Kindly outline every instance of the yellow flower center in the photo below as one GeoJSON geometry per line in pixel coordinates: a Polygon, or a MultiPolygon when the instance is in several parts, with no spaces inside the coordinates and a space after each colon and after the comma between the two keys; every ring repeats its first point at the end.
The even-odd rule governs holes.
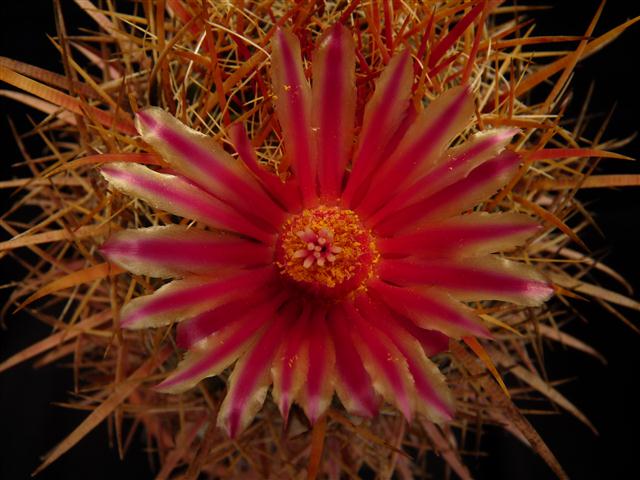
{"type": "Polygon", "coordinates": [[[314,290],[329,293],[333,291],[347,292],[359,288],[372,274],[379,257],[371,232],[364,227],[355,212],[337,207],[320,206],[290,217],[285,223],[278,244],[276,263],[283,275],[314,290]]]}

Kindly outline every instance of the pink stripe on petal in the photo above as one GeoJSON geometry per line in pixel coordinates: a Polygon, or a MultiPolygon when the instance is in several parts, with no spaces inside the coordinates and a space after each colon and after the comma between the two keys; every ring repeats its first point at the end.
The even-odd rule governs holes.
{"type": "Polygon", "coordinates": [[[245,166],[227,154],[215,140],[186,126],[170,114],[157,107],[151,107],[137,113],[136,125],[144,141],[150,144],[172,166],[210,193],[249,215],[255,214],[255,205],[260,205],[260,219],[265,220],[275,229],[281,224],[284,212],[262,190],[245,166]]]}
{"type": "Polygon", "coordinates": [[[377,414],[379,401],[373,388],[371,380],[350,338],[349,324],[350,320],[340,309],[333,309],[328,316],[328,326],[335,347],[336,363],[336,391],[343,405],[349,413],[366,417],[372,417],[377,414]]]}
{"type": "Polygon", "coordinates": [[[236,268],[269,265],[273,257],[273,250],[264,245],[227,235],[174,225],[172,226],[159,226],[133,230],[125,230],[112,235],[106,243],[101,247],[101,251],[108,259],[135,274],[160,277],[181,276],[187,273],[206,274],[228,267],[236,268]]]}
{"type": "Polygon", "coordinates": [[[447,151],[437,165],[418,180],[405,189],[400,189],[397,195],[392,198],[387,202],[369,218],[366,222],[374,225],[397,211],[432,195],[443,188],[460,180],[468,175],[471,170],[500,153],[518,131],[517,129],[497,129],[476,134],[472,139],[461,146],[447,151]]]}
{"type": "MultiPolygon", "coordinates": [[[[398,127],[385,147],[384,152],[381,157],[382,161],[391,157],[401,144],[406,134],[418,117],[419,113],[412,102],[408,107],[398,127]]],[[[367,185],[363,185],[360,191],[361,195],[357,197],[358,203],[361,201],[368,187],[367,185]]],[[[376,170],[371,174],[375,174],[376,170]]]]}
{"type": "Polygon", "coordinates": [[[211,310],[206,311],[179,323],[176,330],[176,342],[179,348],[187,350],[193,347],[196,343],[246,314],[247,310],[266,302],[274,295],[275,290],[268,287],[267,288],[249,291],[244,292],[240,297],[211,310]]]}
{"type": "Polygon", "coordinates": [[[392,310],[408,318],[420,328],[440,331],[451,337],[458,338],[467,335],[487,337],[489,335],[488,331],[471,310],[436,289],[415,289],[393,286],[379,280],[375,280],[369,285],[375,297],[379,299],[392,310]]]}
{"type": "Polygon", "coordinates": [[[247,310],[246,297],[239,300],[234,300],[216,308],[199,314],[181,322],[177,325],[176,332],[176,343],[178,347],[185,350],[189,350],[198,342],[212,334],[220,330],[239,318],[247,310]]]}
{"type": "Polygon", "coordinates": [[[390,338],[404,356],[415,383],[417,394],[424,403],[419,402],[417,406],[419,410],[423,410],[431,420],[436,421],[450,420],[452,416],[452,410],[453,399],[447,387],[445,379],[438,369],[426,356],[418,341],[405,329],[387,309],[364,296],[360,296],[357,304],[364,316],[373,323],[390,338]]]}
{"type": "Polygon", "coordinates": [[[379,392],[386,401],[396,406],[410,422],[414,411],[414,384],[405,358],[390,340],[378,329],[365,319],[359,311],[351,304],[345,302],[344,306],[346,314],[351,322],[351,337],[358,351],[364,366],[372,380],[374,389],[379,392]]]}
{"type": "Polygon", "coordinates": [[[305,401],[305,413],[312,424],[324,413],[331,401],[334,389],[335,377],[335,353],[332,342],[327,329],[326,320],[327,311],[322,307],[318,307],[312,314],[307,332],[309,366],[307,380],[304,385],[305,401]]]}
{"type": "Polygon", "coordinates": [[[285,312],[278,315],[248,352],[238,361],[229,379],[229,388],[218,415],[218,425],[224,428],[231,438],[235,438],[251,421],[264,402],[271,380],[269,372],[273,359],[282,340],[286,334],[286,330],[296,318],[291,312],[285,312]]]}
{"type": "Polygon", "coordinates": [[[290,181],[284,182],[277,175],[266,170],[260,165],[244,128],[241,124],[238,123],[231,126],[230,131],[232,142],[240,158],[247,167],[259,180],[266,190],[270,193],[274,200],[280,204],[289,212],[294,212],[299,210],[300,206],[300,198],[298,189],[295,186],[295,182],[290,181]]]}
{"type": "Polygon", "coordinates": [[[470,90],[466,87],[457,87],[447,91],[430,104],[419,116],[410,128],[395,152],[391,156],[375,173],[370,183],[369,190],[362,203],[358,208],[358,212],[367,217],[388,200],[404,185],[411,179],[414,173],[422,174],[434,165],[453,138],[463,130],[473,114],[474,102],[470,90]]]}
{"type": "Polygon", "coordinates": [[[426,357],[419,344],[413,337],[400,330],[394,333],[394,341],[407,360],[410,371],[414,379],[416,391],[422,402],[418,402],[417,410],[424,412],[431,421],[444,422],[452,420],[454,412],[453,400],[444,381],[444,377],[439,371],[436,365],[426,357]]]}
{"type": "Polygon", "coordinates": [[[452,291],[460,298],[471,300],[501,300],[526,305],[539,305],[548,299],[554,291],[534,268],[524,264],[513,262],[494,256],[487,256],[460,260],[431,260],[421,261],[399,260],[385,260],[380,263],[379,272],[381,278],[399,285],[413,285],[432,286],[452,291]]]}
{"type": "Polygon", "coordinates": [[[450,337],[445,334],[435,330],[421,328],[414,323],[403,316],[398,316],[397,319],[400,324],[419,342],[426,355],[430,357],[448,350],[450,337]]]}
{"type": "Polygon", "coordinates": [[[380,163],[387,144],[400,124],[408,108],[413,80],[413,72],[409,53],[405,51],[393,57],[376,82],[374,94],[365,107],[363,124],[352,168],[343,196],[343,203],[352,209],[354,199],[362,184],[380,163]]]}
{"type": "Polygon", "coordinates": [[[217,375],[230,365],[251,346],[251,341],[272,323],[273,316],[285,297],[281,295],[270,301],[252,308],[248,308],[241,317],[194,345],[173,373],[155,388],[160,391],[170,393],[182,392],[194,386],[205,378],[217,375]]]}
{"type": "Polygon", "coordinates": [[[332,27],[321,41],[313,56],[312,121],[312,128],[315,133],[318,152],[318,166],[320,193],[332,199],[339,196],[341,189],[343,176],[352,147],[356,100],[355,77],[355,48],[351,33],[339,23],[332,27]]]}
{"type": "Polygon", "coordinates": [[[290,161],[299,183],[304,203],[308,205],[312,203],[316,197],[316,159],[312,150],[311,129],[311,90],[304,74],[299,41],[291,32],[278,29],[273,37],[272,44],[272,81],[274,92],[276,96],[274,100],[277,116],[281,126],[285,149],[285,154],[290,161]]]}
{"type": "Polygon", "coordinates": [[[458,216],[433,224],[428,224],[415,233],[396,236],[379,240],[378,246],[383,256],[392,257],[402,257],[411,256],[425,258],[457,257],[458,258],[482,255],[512,249],[521,244],[541,229],[540,225],[533,219],[527,215],[515,213],[503,213],[491,214],[484,212],[475,212],[470,214],[458,216]]]}
{"type": "Polygon", "coordinates": [[[375,231],[382,236],[396,235],[400,232],[414,232],[420,229],[423,225],[455,215],[475,206],[482,201],[487,200],[502,186],[507,183],[517,169],[521,157],[515,152],[505,151],[495,159],[476,168],[465,178],[447,187],[439,192],[395,213],[375,226],[375,231]]]}
{"type": "Polygon", "coordinates": [[[184,319],[215,307],[253,289],[261,288],[274,278],[274,272],[272,268],[264,268],[245,272],[235,276],[212,280],[202,279],[195,279],[174,281],[161,287],[152,294],[137,298],[126,304],[122,310],[120,325],[124,328],[132,328],[136,329],[161,326],[180,321],[184,319]]]}
{"type": "Polygon", "coordinates": [[[306,342],[306,332],[309,327],[309,309],[304,309],[292,324],[291,329],[285,337],[279,351],[274,360],[272,369],[273,389],[273,396],[286,423],[291,408],[304,382],[308,376],[309,354],[306,342]]]}
{"type": "Polygon", "coordinates": [[[249,221],[232,208],[193,185],[181,177],[159,173],[137,164],[130,164],[117,163],[102,167],[101,172],[110,185],[128,195],[140,198],[154,207],[190,219],[201,221],[212,227],[239,233],[266,242],[271,242],[273,237],[249,221]]]}

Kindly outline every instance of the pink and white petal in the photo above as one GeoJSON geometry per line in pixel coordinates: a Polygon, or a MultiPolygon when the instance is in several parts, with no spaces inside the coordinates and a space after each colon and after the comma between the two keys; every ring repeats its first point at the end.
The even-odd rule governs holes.
{"type": "Polygon", "coordinates": [[[285,183],[275,174],[264,169],[259,163],[252,145],[242,124],[237,123],[230,127],[230,134],[233,145],[242,161],[276,202],[289,212],[295,212],[299,210],[301,201],[300,194],[295,182],[290,180],[285,183]]]}
{"type": "Polygon", "coordinates": [[[324,413],[330,404],[333,395],[335,382],[335,350],[327,328],[326,321],[327,312],[325,308],[317,307],[312,314],[307,332],[308,360],[308,374],[302,390],[302,405],[309,420],[313,423],[324,413]]]}
{"type": "Polygon", "coordinates": [[[475,212],[470,214],[453,217],[449,219],[426,225],[417,232],[380,239],[377,245],[384,257],[402,257],[411,256],[423,258],[435,258],[450,257],[463,258],[510,250],[522,244],[529,238],[541,229],[540,224],[527,215],[512,212],[491,214],[484,212],[475,212]]]}
{"type": "Polygon", "coordinates": [[[211,196],[196,186],[179,176],[159,173],[148,168],[137,164],[116,163],[102,167],[101,173],[112,187],[126,194],[143,200],[155,208],[190,219],[200,221],[212,227],[245,235],[267,243],[271,242],[273,237],[247,219],[231,207],[211,196]]]}
{"type": "Polygon", "coordinates": [[[433,222],[456,215],[475,206],[479,203],[490,198],[501,187],[507,183],[517,170],[521,157],[515,152],[505,151],[495,159],[485,163],[472,171],[467,177],[420,201],[408,207],[396,212],[374,226],[375,232],[382,236],[389,236],[401,233],[412,233],[417,231],[429,222],[433,222]]]}
{"type": "Polygon", "coordinates": [[[208,310],[188,319],[184,320],[177,325],[176,330],[176,344],[180,349],[189,350],[200,341],[222,329],[245,314],[248,308],[247,303],[247,296],[243,298],[227,302],[211,310],[208,310]]]}
{"type": "Polygon", "coordinates": [[[380,164],[387,145],[404,118],[409,105],[413,80],[413,72],[411,58],[408,51],[403,51],[393,57],[376,82],[374,93],[365,108],[363,123],[354,159],[352,170],[342,197],[345,205],[352,209],[358,199],[357,194],[363,184],[380,164]]]}
{"type": "Polygon", "coordinates": [[[507,260],[493,255],[458,260],[454,259],[430,260],[385,260],[380,263],[379,270],[380,278],[401,286],[413,285],[432,286],[447,290],[458,298],[465,300],[501,300],[523,305],[540,305],[552,295],[553,290],[549,283],[532,267],[524,264],[507,260]]]}
{"type": "Polygon", "coordinates": [[[273,228],[277,228],[281,223],[284,213],[261,188],[256,180],[242,163],[230,156],[213,138],[189,128],[167,112],[158,107],[151,107],[138,112],[136,116],[136,126],[144,141],[153,147],[171,166],[210,193],[246,213],[254,214],[256,205],[260,205],[260,218],[267,221],[273,228]]]}
{"type": "Polygon", "coordinates": [[[122,328],[137,329],[162,326],[181,321],[218,306],[242,295],[248,291],[263,289],[274,277],[273,268],[262,268],[244,272],[238,275],[216,279],[194,278],[173,281],[161,287],[152,294],[136,298],[125,305],[122,310],[120,324],[122,328]]]}
{"type": "Polygon", "coordinates": [[[273,37],[272,44],[272,83],[275,96],[274,101],[277,115],[282,131],[286,158],[290,161],[300,186],[303,201],[305,205],[312,204],[317,195],[316,186],[316,161],[311,132],[311,89],[304,73],[299,41],[292,32],[282,29],[278,29],[273,37]]]}
{"type": "Polygon", "coordinates": [[[454,411],[454,401],[443,374],[439,370],[437,366],[427,357],[419,342],[405,330],[399,327],[388,332],[389,336],[407,360],[410,372],[414,379],[416,392],[418,397],[417,410],[425,415],[432,421],[441,423],[452,419],[454,411]]]}
{"type": "Polygon", "coordinates": [[[269,264],[273,257],[273,249],[261,244],[217,232],[210,232],[195,228],[188,228],[183,226],[171,225],[120,231],[111,236],[101,247],[101,252],[112,262],[135,274],[157,277],[173,277],[188,274],[205,274],[230,268],[256,267],[269,264]]]}
{"type": "Polygon", "coordinates": [[[392,198],[394,194],[416,176],[420,176],[433,167],[453,138],[466,128],[474,112],[474,99],[468,87],[461,86],[450,89],[435,100],[421,113],[403,138],[395,152],[375,172],[369,186],[369,191],[358,208],[358,212],[367,217],[392,198]]]}
{"type": "MultiPolygon", "coordinates": [[[[384,152],[381,157],[382,160],[389,158],[396,150],[404,138],[407,132],[418,117],[419,113],[412,102],[408,107],[398,127],[386,145],[383,152],[384,152]]],[[[371,173],[375,173],[375,170],[371,173]]],[[[363,191],[365,189],[363,185],[363,191]]],[[[365,191],[361,193],[366,193],[365,191]]]]}
{"type": "Polygon", "coordinates": [[[271,382],[270,368],[279,346],[286,334],[286,330],[295,320],[292,313],[286,312],[277,316],[273,322],[265,328],[264,332],[256,342],[240,359],[236,365],[229,379],[228,391],[219,411],[217,422],[219,426],[225,429],[231,438],[235,438],[239,433],[247,427],[263,404],[271,382]]]}
{"type": "Polygon", "coordinates": [[[446,384],[445,378],[434,363],[429,360],[417,339],[411,335],[388,309],[373,301],[365,295],[361,295],[356,302],[360,311],[386,335],[390,338],[404,356],[406,360],[411,374],[415,382],[416,392],[418,396],[417,409],[425,414],[430,420],[440,422],[452,419],[453,409],[453,398],[446,384]]]}
{"type": "Polygon", "coordinates": [[[166,393],[176,393],[185,391],[193,387],[203,379],[217,375],[239,358],[246,351],[251,347],[252,343],[264,329],[271,325],[276,311],[283,301],[283,297],[279,296],[270,301],[246,310],[244,315],[192,346],[175,371],[155,388],[166,393]]]}
{"type": "Polygon", "coordinates": [[[309,360],[309,353],[306,341],[306,332],[309,327],[309,309],[304,309],[298,318],[292,323],[291,329],[285,337],[273,362],[271,372],[273,384],[272,394],[275,401],[286,423],[291,408],[308,376],[309,360]]]}
{"type": "Polygon", "coordinates": [[[346,302],[343,306],[348,317],[351,322],[351,338],[362,360],[364,366],[372,381],[373,388],[389,403],[398,408],[409,422],[412,418],[415,408],[415,386],[405,358],[389,338],[364,317],[352,304],[346,302]]]}
{"type": "Polygon", "coordinates": [[[411,321],[402,315],[397,315],[396,319],[420,344],[425,354],[429,357],[431,357],[448,350],[450,337],[443,333],[433,329],[427,329],[421,328],[411,321]]]}
{"type": "Polygon", "coordinates": [[[313,57],[312,118],[312,130],[315,134],[318,156],[318,175],[320,194],[333,199],[338,198],[341,191],[343,177],[352,148],[356,101],[355,72],[355,46],[350,31],[338,23],[329,30],[325,37],[321,39],[313,57]]]}
{"type": "Polygon", "coordinates": [[[511,128],[505,128],[486,131],[475,134],[472,139],[460,146],[447,150],[434,167],[426,172],[423,176],[405,189],[400,189],[396,195],[383,205],[368,219],[367,223],[376,224],[387,217],[404,208],[423,199],[464,178],[475,168],[487,161],[494,158],[503,151],[518,130],[511,128]]]}
{"type": "Polygon", "coordinates": [[[246,291],[241,294],[235,296],[229,301],[219,306],[196,315],[181,322],[177,325],[176,332],[176,343],[178,347],[187,350],[198,342],[224,327],[228,324],[244,315],[249,309],[267,302],[274,296],[278,294],[277,288],[270,288],[270,286],[265,286],[265,288],[246,291]]]}
{"type": "Polygon", "coordinates": [[[200,342],[189,351],[171,374],[162,382],[155,387],[158,392],[175,394],[186,391],[194,387],[203,379],[218,375],[235,362],[251,345],[252,340],[262,331],[263,325],[250,329],[245,326],[249,323],[249,319],[243,319],[232,322],[200,342]]]}
{"type": "Polygon", "coordinates": [[[376,416],[380,402],[372,386],[372,382],[352,341],[350,330],[347,326],[350,321],[344,312],[335,308],[328,314],[328,326],[335,349],[336,363],[335,367],[336,373],[335,389],[342,404],[350,414],[366,417],[376,416]]]}
{"type": "MultiPolygon", "coordinates": [[[[469,335],[486,337],[489,335],[488,331],[471,309],[451,298],[445,293],[435,288],[415,288],[394,286],[379,280],[375,280],[368,285],[374,296],[385,304],[388,308],[409,319],[420,328],[439,331],[452,338],[458,338],[469,335]]],[[[381,273],[381,278],[386,279],[387,277],[381,273]]]]}

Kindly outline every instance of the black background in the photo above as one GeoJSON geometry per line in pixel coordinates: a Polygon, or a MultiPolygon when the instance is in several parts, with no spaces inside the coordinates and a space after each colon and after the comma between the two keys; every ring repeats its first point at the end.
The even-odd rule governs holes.
{"type": "MultiPolygon", "coordinates": [[[[638,377],[636,370],[640,337],[596,305],[586,304],[581,307],[589,322],[575,322],[568,330],[598,350],[609,360],[606,366],[586,355],[556,347],[545,355],[551,378],[572,378],[560,390],[591,419],[600,433],[597,437],[568,414],[530,418],[573,479],[615,479],[638,478],[637,458],[640,417],[636,385],[638,377]]],[[[39,463],[39,458],[74,428],[86,415],[55,406],[51,403],[65,401],[72,386],[70,371],[58,366],[35,370],[27,363],[0,375],[0,480],[26,479],[39,463]]],[[[575,96],[569,113],[579,111],[591,81],[596,85],[590,111],[602,116],[616,106],[606,138],[623,138],[639,130],[640,86],[637,72],[640,25],[636,25],[605,50],[579,64],[572,84],[575,96]]],[[[592,232],[587,233],[586,242],[596,252],[607,246],[606,262],[636,286],[640,285],[640,258],[638,254],[638,189],[586,191],[580,197],[588,202],[606,236],[604,240],[592,232]]],[[[58,55],[44,33],[55,34],[51,3],[46,0],[0,1],[0,55],[25,61],[51,70],[62,71],[58,55]]],[[[118,460],[116,450],[108,446],[107,428],[102,425],[37,478],[43,479],[74,479],[153,478],[142,444],[134,445],[123,463],[118,460]]],[[[491,430],[484,445],[489,456],[470,462],[476,479],[554,479],[543,462],[507,434],[491,430]]],[[[573,1],[558,0],[554,2],[527,1],[527,4],[557,3],[555,8],[538,12],[536,34],[583,34],[598,4],[596,0],[573,1]]],[[[7,117],[12,117],[21,132],[28,128],[23,106],[0,97],[0,170],[2,179],[12,178],[17,173],[9,166],[21,157],[9,131],[7,117]]],[[[9,329],[0,332],[0,359],[4,359],[46,335],[47,329],[26,315],[19,314],[5,319],[9,329]]],[[[610,0],[595,33],[601,33],[640,13],[640,8],[635,1],[610,0]]],[[[70,0],[61,0],[71,29],[80,26],[94,27],[70,0]]],[[[599,171],[609,173],[640,173],[637,165],[619,161],[602,163],[599,171]]],[[[11,262],[3,261],[0,265],[3,282],[16,279],[11,262]]],[[[640,158],[640,140],[635,140],[620,153],[640,158]]],[[[0,210],[5,212],[11,204],[11,197],[2,191],[0,210]]],[[[629,317],[638,324],[638,314],[626,311],[629,317]]],[[[0,300],[4,300],[9,292],[0,289],[0,300]]]]}

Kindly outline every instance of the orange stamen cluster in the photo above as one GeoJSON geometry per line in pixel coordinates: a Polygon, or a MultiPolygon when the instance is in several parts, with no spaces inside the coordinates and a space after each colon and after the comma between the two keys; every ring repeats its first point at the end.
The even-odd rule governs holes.
{"type": "Polygon", "coordinates": [[[307,209],[297,215],[290,217],[284,224],[279,243],[277,264],[284,275],[307,286],[332,289],[336,288],[354,290],[363,284],[371,275],[379,256],[371,234],[361,223],[354,211],[333,207],[320,206],[313,209],[307,209]]]}

